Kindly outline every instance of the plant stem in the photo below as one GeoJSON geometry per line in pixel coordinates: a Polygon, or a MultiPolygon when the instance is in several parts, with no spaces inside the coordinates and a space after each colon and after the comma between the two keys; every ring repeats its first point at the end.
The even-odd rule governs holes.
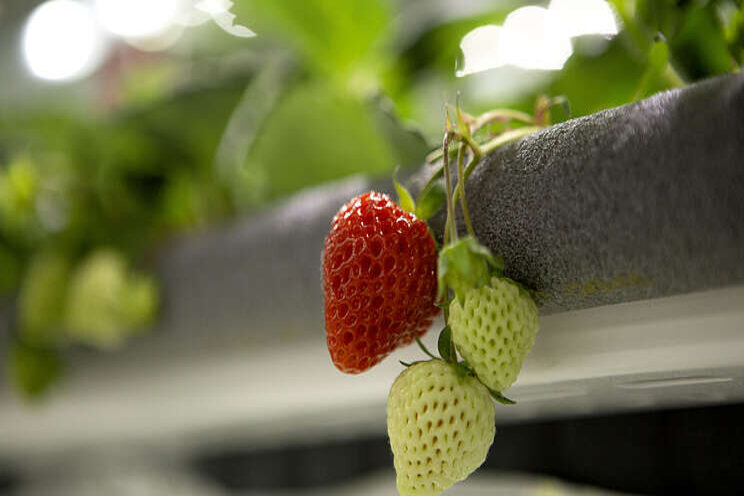
{"type": "MultiPolygon", "coordinates": [[[[466,143],[461,143],[459,147],[458,154],[457,172],[458,180],[457,189],[460,193],[460,202],[467,231],[470,236],[475,237],[474,231],[468,210],[465,192],[464,163],[466,143]]],[[[477,157],[474,153],[473,161],[477,157]]]]}
{"type": "MultiPolygon", "coordinates": [[[[474,155],[473,159],[469,162],[464,172],[464,180],[467,181],[472,173],[475,167],[479,162],[482,156],[486,155],[493,151],[497,148],[507,143],[523,137],[543,128],[539,126],[532,126],[517,129],[506,132],[493,139],[482,146],[475,145],[477,151],[474,155]]],[[[454,199],[457,200],[458,196],[458,190],[456,190],[454,199]]]]}
{"type": "MultiPolygon", "coordinates": [[[[611,0],[612,4],[619,15],[624,26],[626,32],[637,52],[643,57],[647,57],[652,41],[637,20],[635,15],[633,7],[623,0],[611,0]]],[[[680,87],[686,84],[684,80],[676,70],[672,64],[668,62],[661,75],[665,83],[671,87],[680,87]]]]}
{"type": "Polygon", "coordinates": [[[423,352],[428,356],[433,359],[434,359],[438,358],[430,352],[423,343],[420,338],[417,334],[414,334],[415,340],[418,345],[423,352]]]}
{"type": "Polygon", "coordinates": [[[543,129],[541,126],[529,126],[508,131],[489,141],[480,147],[481,154],[485,155],[491,152],[497,148],[509,142],[523,137],[543,129]]]}
{"type": "Polygon", "coordinates": [[[509,109],[495,109],[479,116],[474,122],[471,128],[471,133],[474,134],[486,125],[496,122],[507,122],[511,120],[519,121],[528,124],[535,124],[535,119],[527,113],[509,109]]]}
{"type": "Polygon", "coordinates": [[[449,241],[453,241],[457,239],[456,229],[454,226],[454,207],[449,158],[448,150],[450,142],[452,136],[450,131],[446,130],[443,142],[443,171],[445,178],[446,200],[447,215],[446,217],[444,235],[444,245],[447,245],[449,241]]]}

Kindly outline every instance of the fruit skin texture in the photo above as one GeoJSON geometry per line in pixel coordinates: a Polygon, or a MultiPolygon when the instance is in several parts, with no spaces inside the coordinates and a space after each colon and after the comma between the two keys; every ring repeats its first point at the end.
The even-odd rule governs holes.
{"type": "Polygon", "coordinates": [[[449,325],[452,331],[452,339],[461,355],[472,367],[482,382],[491,389],[500,392],[509,388],[516,379],[521,369],[524,359],[533,346],[539,327],[538,309],[529,294],[510,279],[493,277],[489,285],[466,291],[462,306],[456,298],[450,305],[449,325]]]}
{"type": "Polygon", "coordinates": [[[340,371],[353,374],[362,372],[372,367],[397,348],[411,343],[415,337],[425,333],[440,310],[435,304],[437,289],[437,255],[433,240],[425,223],[396,205],[387,195],[370,192],[353,199],[341,208],[333,220],[330,233],[326,239],[322,259],[322,268],[327,345],[333,362],[340,371]]]}
{"type": "Polygon", "coordinates": [[[452,364],[437,359],[412,365],[399,375],[391,388],[387,405],[387,424],[397,477],[396,484],[401,496],[415,495],[420,496],[438,495],[456,482],[464,479],[484,462],[495,435],[495,407],[487,389],[473,376],[459,375],[452,364]]]}

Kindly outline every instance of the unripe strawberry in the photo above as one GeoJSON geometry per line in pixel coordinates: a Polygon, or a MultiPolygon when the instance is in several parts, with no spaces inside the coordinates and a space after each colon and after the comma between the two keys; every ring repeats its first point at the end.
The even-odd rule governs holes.
{"type": "Polygon", "coordinates": [[[151,278],[132,272],[127,265],[126,259],[121,253],[107,249],[100,249],[91,253],[74,272],[69,285],[65,321],[69,336],[80,342],[103,349],[114,349],[120,346],[132,335],[143,330],[154,318],[157,307],[158,290],[151,278]]]}
{"type": "Polygon", "coordinates": [[[493,277],[489,285],[471,289],[465,292],[462,306],[456,297],[450,305],[449,323],[452,333],[452,339],[463,358],[469,363],[480,379],[487,387],[499,392],[506,390],[514,383],[521,369],[523,361],[533,346],[539,326],[538,309],[529,294],[510,279],[493,277]]]}
{"type": "Polygon", "coordinates": [[[396,482],[400,495],[437,496],[456,482],[464,479],[483,463],[494,438],[495,430],[495,411],[493,402],[487,389],[472,375],[458,373],[455,365],[437,359],[413,364],[398,376],[391,389],[387,405],[387,424],[397,477],[396,482]]]}
{"type": "Polygon", "coordinates": [[[322,258],[322,267],[327,344],[333,362],[338,369],[347,373],[360,373],[378,363],[396,348],[411,343],[415,337],[424,334],[439,311],[435,303],[437,288],[436,268],[437,256],[433,240],[425,223],[393,203],[387,195],[371,192],[355,198],[341,208],[333,220],[331,230],[326,240],[322,258]]]}

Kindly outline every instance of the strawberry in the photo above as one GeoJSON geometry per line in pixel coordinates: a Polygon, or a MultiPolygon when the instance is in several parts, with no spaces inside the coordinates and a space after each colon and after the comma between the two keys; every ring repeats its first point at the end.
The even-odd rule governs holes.
{"type": "Polygon", "coordinates": [[[452,339],[461,355],[470,365],[484,385],[495,391],[501,392],[509,388],[517,378],[524,359],[533,346],[539,326],[538,309],[529,294],[510,279],[501,277],[492,277],[489,285],[473,288],[464,293],[462,303],[456,297],[450,304],[449,323],[452,334],[452,339]]]}
{"type": "Polygon", "coordinates": [[[391,389],[387,405],[387,424],[397,477],[397,487],[400,495],[438,495],[456,482],[464,479],[484,462],[495,435],[495,408],[488,391],[473,375],[458,373],[455,365],[436,359],[429,361],[415,363],[398,376],[391,389]]]}
{"type": "Polygon", "coordinates": [[[341,208],[333,220],[330,233],[326,239],[322,259],[322,267],[327,345],[333,362],[338,369],[346,373],[360,373],[374,366],[399,346],[406,345],[425,333],[439,310],[435,303],[437,291],[437,255],[433,240],[425,223],[397,205],[386,195],[374,192],[369,192],[353,199],[341,208]]]}

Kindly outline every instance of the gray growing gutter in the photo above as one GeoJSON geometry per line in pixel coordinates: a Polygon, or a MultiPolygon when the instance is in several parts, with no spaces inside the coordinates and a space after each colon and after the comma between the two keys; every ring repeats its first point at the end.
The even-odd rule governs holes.
{"type": "MultiPolygon", "coordinates": [[[[561,123],[500,148],[474,170],[466,189],[475,232],[480,240],[506,259],[507,275],[534,289],[543,314],[724,287],[744,282],[744,73],[714,79],[681,89],[662,93],[643,101],[561,123]]],[[[230,228],[181,242],[165,259],[161,269],[166,288],[165,327],[196,332],[205,327],[236,330],[250,321],[253,326],[291,329],[322,328],[322,297],[320,287],[320,252],[333,215],[350,197],[372,188],[389,192],[393,185],[356,178],[303,193],[274,209],[230,228]]],[[[441,217],[432,224],[441,231],[441,217]]],[[[430,171],[422,170],[419,179],[430,171]]]]}
{"type": "Polygon", "coordinates": [[[680,90],[662,93],[643,101],[564,122],[496,150],[475,170],[466,187],[475,232],[482,242],[505,257],[508,275],[536,290],[543,314],[722,287],[744,282],[744,73],[705,81],[680,90]]]}

